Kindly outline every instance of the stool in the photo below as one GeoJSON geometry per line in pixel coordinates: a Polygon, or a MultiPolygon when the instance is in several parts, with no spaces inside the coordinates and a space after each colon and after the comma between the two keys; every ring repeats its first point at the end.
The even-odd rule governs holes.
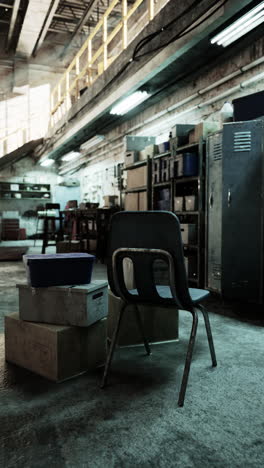
{"type": "Polygon", "coordinates": [[[51,246],[56,246],[56,242],[63,239],[63,224],[62,226],[63,216],[60,210],[60,204],[47,203],[45,207],[46,213],[43,217],[44,223],[43,235],[42,254],[45,254],[46,247],[51,246]],[[48,216],[48,210],[58,210],[59,213],[58,216],[48,216]],[[56,230],[56,220],[59,220],[59,228],[58,233],[56,230]],[[55,243],[50,243],[49,240],[55,240],[55,243]]]}

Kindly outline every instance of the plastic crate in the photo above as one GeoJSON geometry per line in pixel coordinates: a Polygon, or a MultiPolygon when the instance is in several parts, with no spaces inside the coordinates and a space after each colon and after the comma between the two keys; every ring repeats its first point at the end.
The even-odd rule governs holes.
{"type": "Polygon", "coordinates": [[[182,175],[186,177],[187,176],[196,176],[198,173],[198,155],[195,153],[189,153],[187,152],[183,154],[183,173],[182,175]]]}
{"type": "Polygon", "coordinates": [[[24,255],[23,259],[26,269],[28,284],[33,287],[42,287],[57,286],[70,285],[89,284],[91,281],[92,272],[95,256],[84,253],[64,253],[60,254],[51,254],[29,255],[24,255]]]}

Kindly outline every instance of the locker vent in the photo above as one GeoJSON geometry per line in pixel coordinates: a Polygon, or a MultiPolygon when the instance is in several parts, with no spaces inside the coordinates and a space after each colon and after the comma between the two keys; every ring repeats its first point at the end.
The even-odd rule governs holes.
{"type": "Polygon", "coordinates": [[[234,135],[234,152],[246,152],[251,151],[251,131],[245,131],[243,132],[235,132],[234,135]]]}
{"type": "Polygon", "coordinates": [[[222,141],[217,141],[219,142],[214,142],[213,147],[213,158],[214,160],[218,160],[222,159],[222,141]]]}
{"type": "Polygon", "coordinates": [[[221,265],[219,264],[214,263],[213,265],[212,263],[212,274],[213,278],[218,279],[222,278],[221,277],[221,265]]]}

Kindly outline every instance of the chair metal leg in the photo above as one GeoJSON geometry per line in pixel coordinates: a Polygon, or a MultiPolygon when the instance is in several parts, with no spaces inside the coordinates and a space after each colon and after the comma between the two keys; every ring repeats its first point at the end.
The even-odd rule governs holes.
{"type": "Polygon", "coordinates": [[[112,338],[110,348],[108,352],[102,380],[101,384],[101,388],[104,388],[107,382],[108,372],[109,372],[113,356],[117,341],[120,328],[121,322],[127,303],[124,303],[119,313],[118,319],[116,325],[112,338]]]}
{"type": "Polygon", "coordinates": [[[209,345],[211,356],[212,362],[212,366],[215,367],[217,366],[217,362],[216,358],[214,344],[211,329],[210,323],[207,310],[201,305],[200,304],[196,307],[202,312],[205,324],[207,335],[209,345]]]}
{"type": "Polygon", "coordinates": [[[138,325],[139,330],[142,336],[145,348],[148,355],[152,354],[151,353],[151,350],[147,339],[145,335],[142,318],[139,310],[137,306],[135,306],[135,312],[138,325]]]}
{"type": "Polygon", "coordinates": [[[186,390],[190,368],[193,351],[194,347],[197,329],[198,323],[198,316],[196,310],[194,309],[195,310],[191,311],[193,317],[193,321],[192,326],[189,342],[186,357],[184,371],[182,379],[181,385],[178,402],[178,406],[182,407],[184,404],[184,402],[186,390]]]}

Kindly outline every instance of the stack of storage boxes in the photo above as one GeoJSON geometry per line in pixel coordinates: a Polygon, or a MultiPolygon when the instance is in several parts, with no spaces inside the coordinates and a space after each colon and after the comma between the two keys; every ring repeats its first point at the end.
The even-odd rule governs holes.
{"type": "Polygon", "coordinates": [[[107,290],[108,283],[104,280],[100,280],[91,282],[91,278],[94,256],[82,253],[74,254],[36,255],[24,255],[24,261],[26,265],[28,284],[17,285],[19,292],[19,313],[14,313],[5,317],[5,342],[6,360],[28,369],[54,381],[62,381],[104,364],[106,355],[106,324],[108,295],[107,290]]]}

